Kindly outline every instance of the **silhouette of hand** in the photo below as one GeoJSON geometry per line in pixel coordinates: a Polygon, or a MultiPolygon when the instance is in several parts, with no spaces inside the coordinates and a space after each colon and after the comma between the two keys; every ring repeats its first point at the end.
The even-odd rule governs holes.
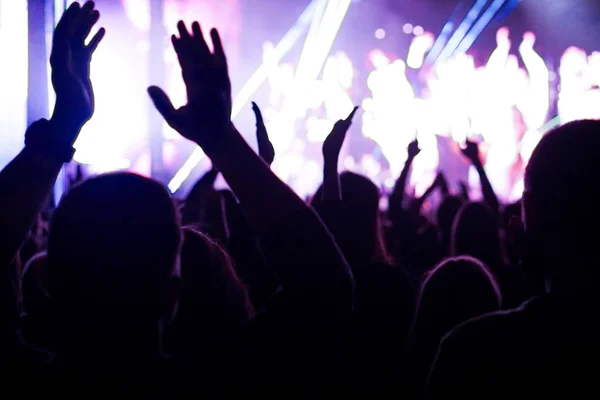
{"type": "Polygon", "coordinates": [[[337,161],[348,130],[351,126],[352,120],[358,108],[356,105],[346,119],[337,121],[332,130],[325,140],[324,139],[322,150],[325,161],[337,161]]]}
{"type": "Polygon", "coordinates": [[[421,152],[421,148],[420,150],[418,142],[416,139],[409,144],[407,151],[408,151],[408,158],[412,160],[413,159],[421,152]]]}
{"type": "Polygon", "coordinates": [[[187,91],[188,104],[176,110],[167,95],[162,89],[155,86],[149,87],[148,92],[155,106],[170,126],[176,130],[183,136],[199,145],[206,151],[217,150],[222,144],[222,135],[229,130],[231,123],[231,110],[232,106],[231,87],[228,71],[226,58],[220,37],[216,29],[212,29],[210,33],[213,45],[212,54],[205,40],[198,22],[193,22],[191,34],[181,20],[178,24],[179,38],[173,35],[172,42],[176,53],[178,57],[187,91]]]}
{"type": "Polygon", "coordinates": [[[261,111],[255,102],[252,102],[252,108],[256,118],[257,139],[259,154],[264,161],[269,165],[273,163],[275,156],[275,151],[273,146],[269,139],[269,137],[264,122],[261,111]]]}
{"type": "Polygon", "coordinates": [[[463,149],[461,149],[462,152],[473,164],[478,165],[480,162],[479,155],[479,151],[478,144],[472,141],[468,140],[466,142],[466,147],[463,149]]]}
{"type": "Polygon", "coordinates": [[[447,194],[449,192],[448,185],[447,181],[444,174],[440,171],[437,175],[434,182],[434,185],[438,186],[443,194],[447,194]]]}
{"type": "Polygon", "coordinates": [[[56,93],[56,104],[52,118],[53,122],[61,124],[61,128],[67,128],[67,132],[71,137],[67,138],[71,144],[75,141],[80,129],[92,116],[94,112],[94,97],[90,77],[90,62],[93,54],[105,34],[105,29],[101,28],[92,38],[87,46],[84,42],[101,15],[94,9],[95,5],[93,1],[88,1],[82,7],[75,1],[64,13],[58,24],[54,33],[50,62],[52,69],[52,83],[56,93]]]}

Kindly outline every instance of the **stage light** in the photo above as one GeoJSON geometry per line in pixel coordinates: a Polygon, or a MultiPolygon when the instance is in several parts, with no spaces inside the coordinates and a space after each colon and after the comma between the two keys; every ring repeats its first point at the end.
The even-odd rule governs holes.
{"type": "Polygon", "coordinates": [[[479,19],[472,27],[467,35],[463,39],[460,44],[456,47],[455,52],[459,53],[463,53],[469,50],[469,49],[482,32],[487,26],[496,14],[505,3],[506,0],[494,0],[489,6],[483,15],[479,19]]]}
{"type": "Polygon", "coordinates": [[[414,28],[412,24],[408,23],[405,23],[403,27],[403,32],[407,34],[412,34],[414,28]]]}
{"type": "Polygon", "coordinates": [[[384,29],[380,28],[375,31],[375,37],[380,40],[384,39],[386,35],[386,33],[384,29]]]}
{"type": "Polygon", "coordinates": [[[456,49],[469,31],[483,10],[488,0],[477,0],[472,7],[462,22],[448,41],[445,48],[442,51],[438,59],[443,61],[449,58],[454,54],[456,49]]]}
{"type": "Polygon", "coordinates": [[[415,26],[413,30],[413,34],[416,36],[419,36],[424,34],[424,28],[421,26],[415,26]]]}
{"type": "Polygon", "coordinates": [[[413,69],[418,69],[422,67],[424,62],[425,55],[431,48],[434,42],[434,38],[432,34],[428,33],[420,36],[416,36],[412,41],[408,51],[407,60],[407,66],[413,69]]]}
{"type": "MultiPolygon", "coordinates": [[[[283,37],[275,48],[270,59],[264,62],[246,82],[234,98],[231,118],[234,119],[248,103],[251,97],[258,89],[268,77],[273,68],[277,65],[296,43],[307,29],[321,0],[313,0],[304,10],[296,22],[292,27],[283,37]]],[[[177,172],[168,184],[168,188],[173,193],[179,189],[183,183],[189,176],[195,167],[201,162],[204,157],[203,151],[197,147],[183,165],[177,172]]]]}
{"type": "Polygon", "coordinates": [[[465,0],[460,0],[462,1],[458,1],[453,11],[448,20],[444,25],[442,29],[437,37],[431,50],[430,50],[426,59],[426,64],[433,64],[437,59],[442,51],[445,47],[450,37],[450,35],[456,24],[457,23],[462,11],[466,6],[465,0]]]}
{"type": "Polygon", "coordinates": [[[16,1],[0,1],[0,53],[4,58],[0,65],[0,85],[2,92],[0,99],[0,124],[2,128],[2,134],[0,138],[0,168],[5,166],[23,146],[23,139],[22,134],[27,126],[27,97],[28,75],[28,19],[27,4],[26,0],[16,1]]]}

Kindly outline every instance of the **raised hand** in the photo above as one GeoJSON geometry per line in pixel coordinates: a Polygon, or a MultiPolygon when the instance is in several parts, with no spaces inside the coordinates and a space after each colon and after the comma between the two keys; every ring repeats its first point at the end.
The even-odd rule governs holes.
{"type": "Polygon", "coordinates": [[[73,145],[82,127],[91,117],[94,111],[93,93],[89,75],[89,69],[91,57],[106,32],[101,28],[86,46],[85,41],[99,17],[93,2],[88,2],[82,7],[77,3],[73,3],[61,18],[54,33],[50,63],[52,67],[52,81],[56,94],[56,102],[53,115],[50,121],[40,120],[31,125],[25,135],[25,148],[0,173],[0,224],[3,234],[3,240],[0,246],[0,263],[7,267],[17,253],[46,202],[64,162],[70,161],[73,155],[73,145]]]}
{"type": "Polygon", "coordinates": [[[352,120],[358,108],[356,105],[346,119],[337,121],[332,130],[323,143],[322,152],[326,163],[331,161],[335,162],[337,167],[337,161],[348,130],[351,126],[352,120]]]}
{"type": "Polygon", "coordinates": [[[478,166],[481,162],[479,156],[479,151],[478,144],[472,141],[468,140],[467,139],[465,148],[461,149],[461,151],[474,165],[478,166]]]}
{"type": "Polygon", "coordinates": [[[273,163],[275,155],[275,151],[273,146],[269,139],[269,137],[264,122],[261,111],[255,102],[252,102],[252,108],[256,119],[257,139],[259,154],[264,161],[269,165],[273,163]]]}
{"type": "Polygon", "coordinates": [[[460,151],[468,158],[476,169],[480,179],[484,203],[485,202],[496,217],[499,215],[499,202],[483,166],[479,154],[479,149],[478,144],[467,139],[465,148],[460,151]]]}
{"type": "Polygon", "coordinates": [[[417,140],[413,140],[409,145],[407,150],[408,152],[408,158],[411,160],[413,160],[421,151],[417,140]]]}
{"type": "Polygon", "coordinates": [[[346,119],[337,121],[332,130],[323,143],[322,150],[324,158],[323,181],[322,199],[328,201],[342,199],[341,190],[338,172],[338,163],[339,155],[345,139],[348,130],[351,124],[358,107],[354,107],[346,119]]]}
{"type": "Polygon", "coordinates": [[[61,131],[66,137],[62,138],[64,145],[72,145],[76,138],[82,126],[92,117],[94,110],[94,97],[90,77],[90,62],[92,56],[105,34],[105,29],[101,28],[86,45],[85,41],[101,15],[94,9],[95,5],[93,1],[88,1],[82,7],[76,1],[66,10],[58,24],[54,33],[52,51],[50,59],[52,70],[52,81],[56,94],[56,104],[51,121],[57,130],[61,131]]]}
{"type": "Polygon", "coordinates": [[[443,195],[445,195],[449,194],[448,182],[443,172],[439,171],[436,176],[434,183],[435,186],[439,187],[440,190],[443,195]]]}
{"type": "Polygon", "coordinates": [[[176,110],[167,95],[162,89],[155,86],[149,88],[148,92],[157,109],[165,119],[168,124],[186,138],[195,142],[208,152],[222,148],[222,135],[230,131],[232,102],[231,95],[231,87],[228,71],[226,58],[220,37],[216,29],[212,29],[210,33],[213,45],[213,52],[209,50],[198,22],[193,22],[191,33],[181,20],[178,24],[179,37],[172,35],[172,42],[176,53],[178,57],[187,91],[188,104],[176,110]]]}

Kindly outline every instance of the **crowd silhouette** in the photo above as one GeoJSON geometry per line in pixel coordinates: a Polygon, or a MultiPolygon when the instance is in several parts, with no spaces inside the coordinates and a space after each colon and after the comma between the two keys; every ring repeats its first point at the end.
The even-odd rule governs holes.
{"type": "Polygon", "coordinates": [[[4,263],[1,296],[2,325],[0,337],[4,384],[20,394],[107,395],[229,396],[424,398],[526,396],[584,396],[594,392],[599,328],[593,316],[599,305],[597,251],[600,121],[574,121],[545,134],[527,165],[522,204],[500,204],[485,173],[476,144],[468,141],[463,153],[479,173],[484,200],[470,201],[467,187],[454,194],[442,173],[420,199],[406,195],[411,164],[420,151],[417,141],[409,145],[407,162],[383,211],[379,188],[366,177],[338,170],[339,155],[356,109],[344,120],[337,121],[323,145],[323,184],[308,202],[300,198],[269,169],[276,155],[255,103],[259,155],[244,140],[231,121],[231,90],[225,54],[218,32],[211,29],[212,52],[197,21],[188,27],[181,21],[172,42],[181,66],[189,103],[177,110],[162,89],[150,86],[148,94],[169,126],[202,148],[214,164],[183,201],[175,201],[161,183],[130,173],[111,173],[83,179],[82,174],[53,211],[47,211],[47,199],[62,165],[72,159],[77,134],[94,113],[94,97],[89,72],[92,56],[105,33],[103,28],[85,44],[100,15],[93,2],[71,4],[56,27],[50,60],[56,103],[52,118],[33,123],[25,134],[25,147],[0,173],[0,260],[4,263]],[[424,205],[436,190],[442,199],[436,210],[425,212],[424,205]],[[232,189],[219,191],[213,185],[220,173],[232,189]]]}

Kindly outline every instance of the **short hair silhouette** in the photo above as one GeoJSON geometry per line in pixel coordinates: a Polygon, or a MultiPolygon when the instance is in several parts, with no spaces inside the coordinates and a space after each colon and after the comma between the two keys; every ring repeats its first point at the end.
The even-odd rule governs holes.
{"type": "Polygon", "coordinates": [[[75,324],[128,324],[157,322],[165,315],[164,303],[169,280],[174,271],[181,235],[174,205],[166,188],[157,182],[131,173],[112,173],[90,179],[75,187],[62,199],[52,219],[48,245],[48,271],[50,296],[60,305],[61,313],[70,315],[69,321],[75,324]]]}
{"type": "Polygon", "coordinates": [[[497,219],[486,205],[480,202],[471,202],[463,205],[457,214],[454,222],[451,243],[451,256],[472,256],[482,261],[492,268],[498,267],[504,263],[504,259],[497,219]]]}
{"type": "Polygon", "coordinates": [[[241,330],[247,325],[253,315],[253,309],[249,299],[247,290],[234,269],[232,261],[224,249],[207,236],[191,228],[185,228],[181,259],[181,274],[183,287],[181,291],[179,308],[174,326],[174,347],[175,355],[184,358],[211,358],[224,356],[222,352],[231,347],[234,341],[238,341],[241,330]]]}
{"type": "Polygon", "coordinates": [[[418,301],[414,327],[416,336],[424,335],[425,331],[429,332],[426,336],[434,335],[440,338],[458,324],[474,317],[500,309],[502,299],[500,290],[495,278],[484,263],[472,257],[462,256],[444,260],[428,273],[423,283],[418,301]]]}
{"type": "Polygon", "coordinates": [[[366,261],[387,263],[389,259],[383,238],[382,221],[379,207],[380,195],[378,187],[367,177],[351,172],[343,172],[340,176],[341,191],[348,219],[348,230],[345,238],[335,238],[346,245],[339,244],[351,262],[355,259],[366,261]]]}
{"type": "Polygon", "coordinates": [[[598,204],[600,169],[600,121],[592,120],[583,120],[568,123],[555,129],[544,136],[532,154],[525,175],[524,212],[525,226],[529,236],[538,241],[538,247],[548,254],[545,258],[552,264],[545,267],[554,269],[553,274],[559,274],[562,282],[572,281],[568,276],[581,283],[594,284],[594,279],[590,279],[590,275],[598,276],[598,269],[589,265],[596,262],[599,220],[598,204]]]}

